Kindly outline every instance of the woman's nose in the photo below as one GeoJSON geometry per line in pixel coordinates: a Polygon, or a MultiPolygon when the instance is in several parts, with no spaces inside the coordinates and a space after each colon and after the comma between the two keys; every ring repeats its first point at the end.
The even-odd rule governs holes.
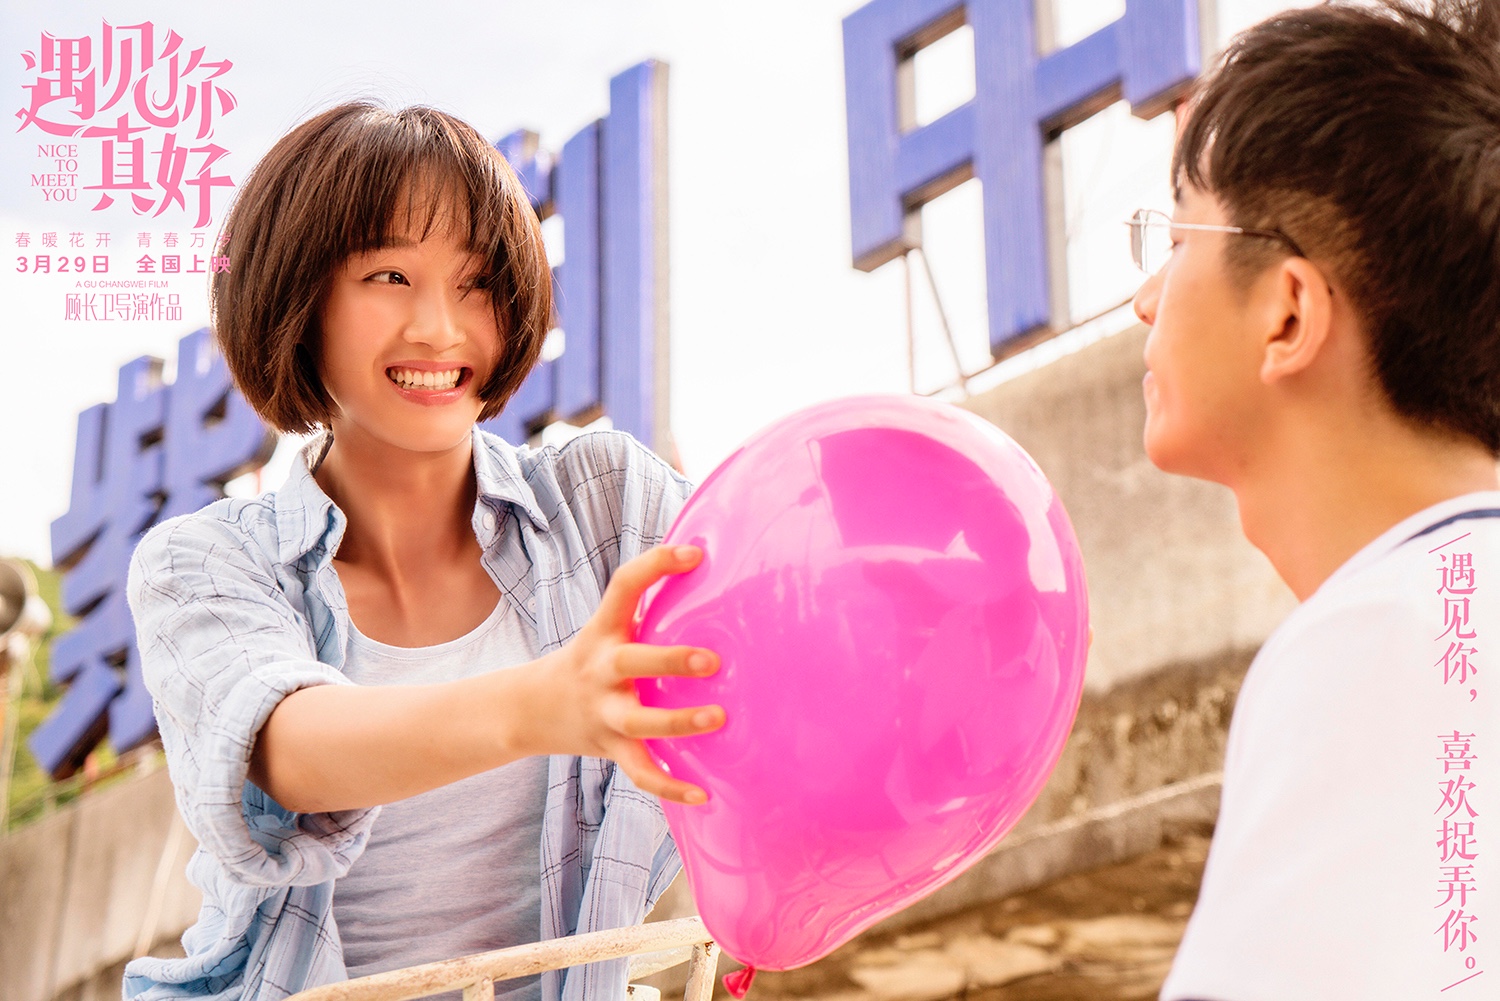
{"type": "Polygon", "coordinates": [[[458,304],[442,291],[434,290],[431,294],[420,297],[416,315],[408,326],[406,334],[408,340],[428,345],[435,351],[441,352],[463,342],[465,336],[460,319],[458,304]]]}

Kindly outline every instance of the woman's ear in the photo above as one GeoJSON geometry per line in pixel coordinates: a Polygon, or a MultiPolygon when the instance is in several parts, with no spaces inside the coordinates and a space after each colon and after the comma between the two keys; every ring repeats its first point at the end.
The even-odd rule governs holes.
{"type": "Polygon", "coordinates": [[[1333,324],[1333,289],[1316,265],[1303,257],[1288,257],[1274,267],[1257,282],[1252,294],[1263,303],[1265,314],[1265,337],[1260,375],[1262,382],[1269,384],[1307,370],[1327,347],[1333,324]]]}

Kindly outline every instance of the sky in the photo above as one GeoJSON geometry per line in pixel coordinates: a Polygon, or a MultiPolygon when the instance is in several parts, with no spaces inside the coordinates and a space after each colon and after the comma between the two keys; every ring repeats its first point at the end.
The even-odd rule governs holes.
{"type": "MultiPolygon", "coordinates": [[[[671,422],[678,453],[689,478],[701,480],[746,437],[780,416],[824,399],[866,392],[944,391],[958,376],[931,293],[919,279],[913,296],[915,366],[909,362],[902,264],[896,261],[867,274],[851,267],[841,20],[862,4],[845,0],[761,0],[753,5],[684,0],[459,3],[454,0],[228,4],[99,0],[57,6],[2,0],[0,19],[0,90],[17,110],[29,102],[26,52],[39,53],[42,32],[68,38],[147,21],[232,66],[220,80],[238,103],[216,120],[213,141],[229,151],[218,166],[238,183],[275,139],[302,119],[343,99],[370,96],[391,106],[430,103],[468,120],[493,141],[521,126],[539,133],[543,148],[557,149],[583,125],[607,113],[609,78],[648,57],[669,63],[671,422]]],[[[12,254],[1,274],[0,362],[8,374],[0,399],[0,554],[51,563],[48,524],[67,511],[77,414],[115,396],[119,366],[145,354],[173,361],[177,340],[207,323],[206,287],[198,277],[161,278],[181,300],[181,320],[65,321],[62,303],[72,277],[15,272],[14,257],[43,249],[16,247],[17,234],[84,232],[89,254],[101,233],[115,250],[150,231],[158,254],[166,233],[190,234],[196,220],[176,210],[157,218],[135,216],[124,203],[96,213],[84,191],[77,202],[48,203],[30,180],[39,169],[38,143],[53,140],[28,127],[0,143],[0,239],[12,254]]],[[[1167,208],[1166,170],[1173,131],[1169,115],[1144,123],[1118,104],[1062,137],[1071,335],[970,381],[975,391],[1133,322],[1127,303],[1139,278],[1129,263],[1123,220],[1138,205],[1167,208]]],[[[977,181],[970,181],[923,209],[924,244],[964,368],[971,373],[989,365],[977,181]]],[[[961,32],[917,61],[918,117],[934,117],[972,94],[973,50],[961,32]]],[[[1205,0],[1208,47],[1287,4],[1282,0],[1205,0]]],[[[1065,43],[1120,15],[1124,0],[1054,0],[1058,42],[1065,43]]],[[[276,486],[291,454],[284,448],[258,481],[234,484],[236,491],[276,486]]],[[[216,197],[210,235],[229,200],[216,197]]]]}

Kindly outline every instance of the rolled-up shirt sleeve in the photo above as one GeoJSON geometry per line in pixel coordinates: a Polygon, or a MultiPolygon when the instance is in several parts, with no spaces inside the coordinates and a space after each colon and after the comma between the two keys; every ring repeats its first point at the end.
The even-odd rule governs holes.
{"type": "Polygon", "coordinates": [[[315,685],[352,683],[339,670],[317,660],[309,623],[279,583],[268,555],[232,522],[210,515],[214,508],[158,525],[136,548],[128,577],[128,598],[137,631],[143,677],[151,695],[180,810],[191,832],[236,882],[254,886],[314,885],[343,875],[364,848],[378,808],[311,814],[289,812],[247,779],[250,759],[258,732],[280,701],[292,692],[315,685]]]}

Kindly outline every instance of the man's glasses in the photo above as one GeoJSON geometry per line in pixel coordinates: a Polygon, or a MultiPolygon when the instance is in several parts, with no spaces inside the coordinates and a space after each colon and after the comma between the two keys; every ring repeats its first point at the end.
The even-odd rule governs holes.
{"type": "Polygon", "coordinates": [[[1153,275],[1160,271],[1172,254],[1172,230],[1211,231],[1279,240],[1289,247],[1296,256],[1305,257],[1300,247],[1285,234],[1275,230],[1260,230],[1231,226],[1174,222],[1165,212],[1151,209],[1138,209],[1126,223],[1130,227],[1132,259],[1137,267],[1147,275],[1153,275]]]}

